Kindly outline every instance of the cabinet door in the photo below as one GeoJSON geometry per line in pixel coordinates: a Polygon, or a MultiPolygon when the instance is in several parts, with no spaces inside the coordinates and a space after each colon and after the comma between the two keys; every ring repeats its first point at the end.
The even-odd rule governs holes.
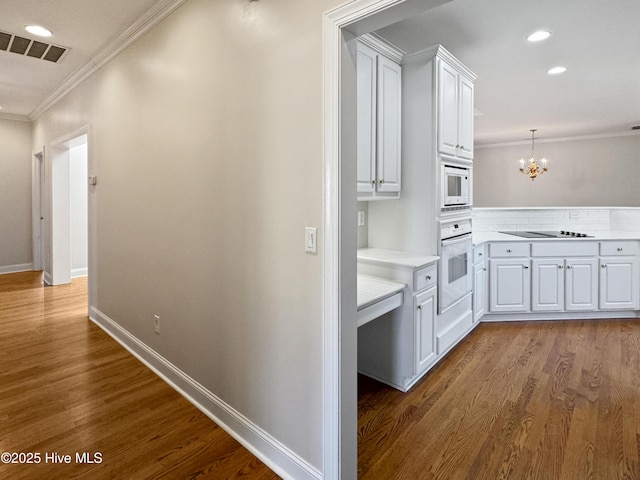
{"type": "Polygon", "coordinates": [[[564,310],[565,299],[564,298],[564,259],[534,259],[532,262],[532,311],[560,311],[564,310]]]}
{"type": "Polygon", "coordinates": [[[435,347],[435,329],[436,307],[436,288],[433,288],[417,295],[414,300],[415,304],[415,328],[415,369],[417,374],[423,371],[435,361],[436,354],[435,347]]]}
{"type": "Polygon", "coordinates": [[[472,82],[459,75],[459,95],[458,142],[459,146],[458,151],[458,156],[467,159],[473,159],[474,151],[473,152],[474,136],[474,86],[472,82]]]}
{"type": "Polygon", "coordinates": [[[526,312],[530,310],[531,284],[531,278],[528,259],[507,259],[503,260],[490,260],[490,280],[489,284],[490,296],[490,312],[526,312]]]}
{"type": "Polygon", "coordinates": [[[638,309],[638,282],[637,257],[604,257],[600,259],[600,309],[638,309]]]}
{"type": "Polygon", "coordinates": [[[356,69],[357,81],[357,193],[371,193],[375,191],[376,172],[375,174],[376,152],[377,104],[377,53],[369,47],[357,42],[357,65],[356,69]]]}
{"type": "Polygon", "coordinates": [[[596,310],[598,302],[597,300],[598,290],[598,262],[596,258],[588,259],[566,259],[565,264],[565,311],[575,311],[596,310]]]}
{"type": "Polygon", "coordinates": [[[453,156],[457,156],[458,144],[458,117],[459,113],[458,100],[458,74],[456,70],[440,60],[439,64],[438,109],[438,131],[437,135],[438,139],[438,150],[442,153],[453,156]]]}
{"type": "Polygon", "coordinates": [[[378,56],[378,94],[377,103],[378,107],[377,158],[377,191],[382,192],[400,192],[401,186],[401,66],[383,56],[378,56]]]}
{"type": "Polygon", "coordinates": [[[487,303],[487,293],[486,289],[487,283],[487,270],[484,262],[474,265],[473,305],[474,321],[477,322],[486,313],[487,303]]]}

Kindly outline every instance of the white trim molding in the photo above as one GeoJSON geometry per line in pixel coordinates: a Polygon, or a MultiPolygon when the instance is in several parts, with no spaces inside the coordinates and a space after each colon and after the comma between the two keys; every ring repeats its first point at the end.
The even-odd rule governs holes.
{"type": "Polygon", "coordinates": [[[92,321],[163,380],[230,435],[281,477],[286,480],[319,480],[323,477],[320,472],[268,433],[196,381],[92,305],[89,310],[92,321]]]}
{"type": "Polygon", "coordinates": [[[17,121],[27,122],[31,122],[31,120],[29,116],[16,114],[4,113],[0,112],[0,119],[4,120],[17,121]]]}
{"type": "Polygon", "coordinates": [[[187,0],[164,0],[158,2],[128,29],[94,56],[91,60],[81,67],[64,82],[38,107],[29,115],[29,120],[34,121],[104,65],[143,35],[154,27],[171,14],[187,0]]]}

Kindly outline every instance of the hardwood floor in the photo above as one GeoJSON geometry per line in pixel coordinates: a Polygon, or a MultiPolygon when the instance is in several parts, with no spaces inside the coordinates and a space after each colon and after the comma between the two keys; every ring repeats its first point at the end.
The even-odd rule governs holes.
{"type": "Polygon", "coordinates": [[[0,276],[0,452],[32,454],[13,459],[37,461],[36,453],[41,456],[38,464],[0,463],[0,479],[223,479],[246,478],[263,480],[280,478],[261,462],[131,355],[87,318],[86,279],[76,279],[69,285],[43,288],[41,273],[30,272],[0,276]],[[77,463],[76,453],[89,460],[96,463],[77,463]],[[64,463],[64,455],[71,455],[70,464],[64,463]]]}
{"type": "MultiPolygon", "coordinates": [[[[603,480],[640,478],[640,320],[588,321],[482,324],[406,395],[363,376],[359,380],[359,476],[360,480],[478,479],[603,480]]],[[[77,278],[71,285],[43,288],[41,274],[30,272],[0,276],[0,452],[40,453],[40,464],[0,463],[0,479],[221,479],[244,478],[263,480],[280,478],[86,318],[86,280],[77,278]],[[52,454],[65,455],[71,455],[71,464],[55,463],[52,454]],[[97,463],[76,463],[76,455],[85,453],[97,463]]]]}
{"type": "Polygon", "coordinates": [[[448,479],[482,479],[599,480],[640,478],[640,319],[482,324],[406,395],[364,377],[359,378],[359,479],[448,479]]]}

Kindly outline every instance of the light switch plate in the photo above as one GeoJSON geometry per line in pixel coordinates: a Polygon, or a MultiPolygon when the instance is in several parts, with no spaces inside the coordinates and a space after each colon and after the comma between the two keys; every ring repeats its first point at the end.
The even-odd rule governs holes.
{"type": "Polygon", "coordinates": [[[317,227],[305,227],[305,252],[314,254],[317,253],[317,227]]]}

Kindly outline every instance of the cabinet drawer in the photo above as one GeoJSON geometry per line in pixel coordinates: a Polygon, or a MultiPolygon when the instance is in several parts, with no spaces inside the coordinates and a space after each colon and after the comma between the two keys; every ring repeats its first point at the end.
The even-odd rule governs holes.
{"type": "Polygon", "coordinates": [[[614,241],[610,242],[600,242],[600,255],[604,256],[627,255],[638,255],[638,242],[634,241],[614,241]]]}
{"type": "Polygon", "coordinates": [[[483,261],[484,260],[486,255],[485,250],[485,245],[481,245],[473,248],[473,263],[476,264],[483,261]]]}
{"type": "Polygon", "coordinates": [[[590,256],[594,257],[598,255],[598,246],[597,242],[591,242],[573,241],[567,242],[545,241],[547,242],[533,243],[531,245],[531,253],[533,257],[567,257],[590,256]]]}
{"type": "Polygon", "coordinates": [[[433,264],[419,269],[414,272],[414,292],[418,292],[426,288],[429,288],[436,285],[437,279],[437,264],[433,264]]]}
{"type": "Polygon", "coordinates": [[[525,257],[529,256],[530,248],[530,243],[524,243],[520,242],[506,243],[501,242],[499,243],[494,243],[490,244],[490,257],[525,257]]]}

